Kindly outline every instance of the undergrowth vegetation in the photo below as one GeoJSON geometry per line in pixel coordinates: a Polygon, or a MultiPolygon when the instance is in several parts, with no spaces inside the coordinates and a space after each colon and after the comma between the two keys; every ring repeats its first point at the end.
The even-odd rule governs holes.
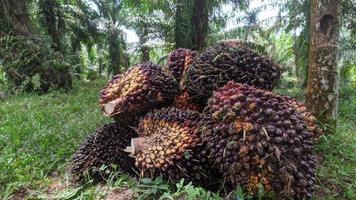
{"type": "MultiPolygon", "coordinates": [[[[153,180],[149,179],[135,180],[118,172],[109,178],[106,185],[95,185],[90,181],[80,186],[70,186],[70,178],[67,172],[69,162],[73,153],[84,138],[101,125],[111,120],[102,116],[97,104],[99,91],[106,81],[95,81],[93,82],[76,82],[75,87],[71,92],[57,91],[44,95],[26,94],[8,97],[0,103],[0,199],[8,199],[12,197],[35,199],[46,199],[50,197],[58,199],[99,199],[103,198],[112,191],[129,191],[139,198],[160,199],[222,199],[219,195],[194,186],[183,180],[171,186],[159,178],[153,180]]],[[[356,178],[355,173],[356,159],[355,155],[356,149],[356,91],[350,87],[341,89],[339,127],[338,132],[333,135],[322,136],[316,148],[319,163],[315,199],[356,199],[356,178]]],[[[222,194],[241,199],[250,199],[248,195],[243,194],[241,188],[237,188],[233,194],[222,194]]],[[[300,91],[294,90],[281,89],[277,92],[291,96],[300,96],[300,91]]]]}
{"type": "Polygon", "coordinates": [[[107,120],[102,115],[97,105],[99,89],[105,83],[101,82],[86,83],[84,87],[78,87],[74,90],[68,93],[62,92],[52,92],[48,94],[39,96],[32,94],[25,94],[7,98],[4,102],[0,102],[0,187],[3,197],[11,193],[20,188],[25,188],[29,190],[40,187],[47,183],[53,174],[64,172],[66,164],[82,139],[107,120]]]}

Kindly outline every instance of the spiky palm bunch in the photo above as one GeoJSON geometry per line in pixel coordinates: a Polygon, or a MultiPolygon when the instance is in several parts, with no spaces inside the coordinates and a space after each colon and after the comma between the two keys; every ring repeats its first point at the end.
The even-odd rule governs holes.
{"type": "Polygon", "coordinates": [[[182,178],[200,185],[208,186],[213,182],[211,179],[216,176],[216,172],[213,171],[209,164],[207,157],[207,153],[201,140],[198,129],[201,118],[201,114],[193,111],[174,108],[164,108],[164,109],[154,111],[146,115],[140,122],[138,131],[139,135],[143,137],[147,147],[136,154],[136,166],[140,169],[143,176],[147,176],[154,177],[159,175],[163,175],[167,179],[171,181],[177,181],[182,178]]]}
{"type": "Polygon", "coordinates": [[[95,181],[99,181],[105,179],[115,170],[122,171],[131,174],[135,174],[134,158],[129,157],[128,153],[124,151],[126,146],[130,145],[131,139],[132,138],[137,136],[136,132],[130,128],[118,123],[114,122],[113,123],[105,124],[87,137],[76,152],[74,153],[71,164],[71,172],[76,182],[84,181],[87,176],[94,179],[95,181]],[[103,166],[107,167],[105,171],[99,170],[103,166]],[[109,169],[109,173],[105,172],[109,169]]]}
{"type": "Polygon", "coordinates": [[[150,63],[139,64],[129,69],[123,74],[116,75],[113,80],[109,81],[105,88],[101,91],[99,103],[101,108],[106,115],[112,116],[125,123],[130,124],[137,118],[151,109],[170,105],[179,91],[179,87],[177,82],[171,74],[158,66],[149,62],[150,63]]]}
{"type": "Polygon", "coordinates": [[[223,87],[215,92],[204,111],[205,116],[209,122],[202,130],[202,136],[207,143],[207,148],[209,152],[209,157],[220,170],[223,174],[224,178],[234,186],[242,185],[246,191],[252,194],[257,194],[259,186],[262,186],[266,192],[273,192],[281,197],[293,197],[298,199],[311,197],[315,180],[315,166],[313,154],[313,133],[309,131],[303,117],[286,99],[278,95],[241,84],[230,82],[223,87]]]}
{"type": "Polygon", "coordinates": [[[280,67],[264,56],[258,54],[240,42],[232,41],[225,42],[222,42],[213,48],[202,53],[195,57],[189,67],[184,78],[184,86],[192,97],[194,101],[202,103],[206,102],[213,92],[215,90],[227,83],[228,81],[232,80],[239,83],[243,83],[263,89],[268,90],[272,90],[276,85],[280,77],[281,71],[280,67]]]}

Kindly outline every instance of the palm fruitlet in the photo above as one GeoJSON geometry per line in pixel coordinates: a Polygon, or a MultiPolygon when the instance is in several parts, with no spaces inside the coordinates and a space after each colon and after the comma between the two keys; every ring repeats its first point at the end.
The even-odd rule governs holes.
{"type": "Polygon", "coordinates": [[[139,64],[131,68],[121,75],[116,75],[113,80],[109,81],[105,88],[101,91],[99,103],[101,108],[106,115],[112,116],[117,120],[123,122],[127,125],[131,125],[135,121],[142,115],[154,108],[158,108],[172,104],[175,97],[179,92],[179,87],[178,83],[170,73],[161,68],[157,65],[149,62],[150,63],[139,64]]]}
{"type": "Polygon", "coordinates": [[[165,108],[147,114],[140,122],[138,132],[141,137],[146,144],[144,149],[135,150],[136,162],[136,166],[141,170],[142,176],[149,177],[154,177],[161,175],[169,181],[178,181],[183,178],[196,184],[206,186],[213,184],[212,179],[216,173],[212,171],[208,162],[206,153],[200,140],[198,129],[201,114],[197,112],[172,108],[165,108]]]}
{"type": "Polygon", "coordinates": [[[178,82],[180,82],[185,73],[193,59],[196,56],[197,52],[188,49],[180,48],[175,50],[169,55],[168,62],[168,68],[171,72],[178,82]]]}
{"type": "Polygon", "coordinates": [[[244,83],[265,90],[272,90],[276,85],[280,77],[281,71],[280,66],[274,63],[269,59],[264,56],[257,53],[250,49],[245,45],[239,42],[231,41],[225,41],[227,42],[222,42],[213,48],[206,51],[196,56],[195,57],[187,70],[184,79],[184,86],[195,102],[204,103],[212,95],[213,91],[224,85],[229,81],[232,80],[239,83],[244,83]]]}
{"type": "Polygon", "coordinates": [[[104,125],[95,131],[95,132],[88,136],[80,147],[73,156],[71,164],[71,172],[75,182],[83,181],[88,176],[96,181],[100,181],[106,178],[110,175],[105,171],[113,172],[115,165],[117,170],[125,172],[134,175],[136,170],[134,158],[130,157],[128,153],[124,151],[125,147],[130,144],[131,138],[137,137],[137,133],[130,128],[115,122],[104,125]],[[102,171],[99,169],[103,166],[107,166],[106,170],[102,171]]]}
{"type": "Polygon", "coordinates": [[[253,195],[257,195],[259,188],[263,187],[266,192],[271,192],[277,195],[278,199],[288,198],[292,197],[296,199],[311,198],[315,181],[315,166],[313,152],[313,133],[309,131],[303,117],[296,110],[286,99],[278,95],[243,84],[241,84],[230,81],[223,87],[217,90],[209,100],[207,106],[204,110],[205,119],[209,123],[201,128],[203,141],[207,142],[207,147],[209,154],[209,159],[214,162],[214,166],[220,169],[226,182],[231,184],[234,189],[240,184],[245,191],[253,195]]]}

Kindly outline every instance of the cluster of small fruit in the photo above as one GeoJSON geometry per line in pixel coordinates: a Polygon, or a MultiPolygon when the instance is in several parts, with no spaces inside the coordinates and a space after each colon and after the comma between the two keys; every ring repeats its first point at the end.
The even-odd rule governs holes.
{"type": "Polygon", "coordinates": [[[72,170],[73,174],[79,176],[85,171],[104,164],[117,164],[126,172],[137,171],[139,176],[150,177],[162,176],[170,181],[177,181],[183,178],[203,187],[210,188],[211,184],[224,182],[226,188],[235,188],[241,185],[247,193],[255,196],[261,186],[268,192],[272,192],[280,197],[311,198],[315,181],[315,166],[313,154],[313,141],[320,133],[314,118],[302,104],[291,98],[278,95],[270,92],[276,85],[281,75],[281,67],[269,59],[257,53],[240,42],[226,41],[200,53],[186,49],[177,49],[170,54],[167,66],[161,67],[150,62],[136,65],[120,75],[116,75],[101,92],[99,103],[104,114],[114,118],[117,125],[111,125],[114,130],[107,126],[94,133],[103,135],[100,143],[91,139],[87,140],[75,155],[72,170]]]}

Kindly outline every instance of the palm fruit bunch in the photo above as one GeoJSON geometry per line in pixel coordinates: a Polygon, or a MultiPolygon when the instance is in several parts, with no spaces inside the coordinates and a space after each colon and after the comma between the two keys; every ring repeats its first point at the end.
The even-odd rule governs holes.
{"type": "Polygon", "coordinates": [[[130,128],[116,122],[113,122],[102,126],[93,133],[87,137],[85,141],[75,153],[73,156],[71,164],[71,172],[73,176],[73,180],[76,182],[82,182],[88,175],[96,181],[100,181],[106,178],[110,175],[105,172],[100,171],[101,166],[106,166],[109,172],[113,172],[115,169],[134,175],[135,171],[134,159],[126,152],[124,150],[126,146],[130,145],[131,138],[137,137],[137,133],[130,128]]]}
{"type": "Polygon", "coordinates": [[[200,113],[189,110],[183,110],[172,107],[154,111],[147,114],[140,122],[138,129],[138,133],[147,145],[140,145],[145,147],[134,153],[136,158],[136,166],[140,169],[142,176],[149,177],[154,177],[161,175],[169,181],[178,181],[183,178],[198,185],[207,186],[213,184],[213,175],[217,173],[212,171],[208,162],[207,154],[202,143],[201,144],[198,128],[201,117],[200,113]]]}
{"type": "Polygon", "coordinates": [[[109,81],[105,88],[101,91],[99,103],[102,110],[106,115],[111,116],[115,119],[124,123],[127,125],[132,124],[137,121],[138,117],[149,111],[151,109],[170,105],[173,101],[175,97],[179,92],[179,87],[178,83],[171,74],[158,66],[158,65],[148,62],[149,63],[139,64],[134,66],[121,75],[116,75],[113,80],[109,81]]]}
{"type": "Polygon", "coordinates": [[[317,121],[314,115],[310,112],[309,112],[304,104],[290,97],[284,97],[290,104],[291,106],[295,108],[298,113],[302,116],[307,124],[308,129],[313,133],[315,139],[322,135],[322,131],[318,126],[317,121]]]}
{"type": "Polygon", "coordinates": [[[179,48],[170,53],[170,54],[168,58],[168,68],[171,72],[177,81],[180,82],[184,74],[195,56],[198,53],[189,49],[179,48]]]}
{"type": "Polygon", "coordinates": [[[230,184],[234,188],[239,185],[243,187],[245,191],[255,196],[261,186],[267,192],[271,192],[277,195],[280,199],[292,197],[296,199],[310,198],[312,194],[315,181],[315,166],[313,154],[313,133],[309,131],[303,118],[297,110],[284,98],[273,93],[230,81],[223,87],[214,92],[213,96],[209,99],[208,104],[204,111],[205,118],[208,122],[201,129],[203,141],[207,143],[207,148],[209,155],[209,159],[213,162],[215,167],[219,168],[226,182],[230,184]]]}
{"type": "Polygon", "coordinates": [[[139,64],[114,77],[100,93],[100,106],[105,115],[113,117],[117,122],[103,126],[90,136],[76,153],[72,163],[72,172],[81,180],[86,172],[98,179],[104,177],[94,169],[104,165],[119,165],[124,172],[131,173],[137,172],[143,177],[152,177],[163,176],[166,180],[175,182],[183,178],[207,189],[215,189],[223,180],[226,191],[235,190],[237,186],[242,186],[245,191],[255,196],[262,188],[267,192],[273,193],[280,199],[292,198],[296,199],[311,198],[315,181],[315,166],[313,152],[313,139],[321,132],[317,127],[315,118],[307,111],[304,105],[291,98],[277,95],[270,92],[276,85],[281,73],[280,67],[265,57],[256,53],[241,42],[225,41],[199,54],[187,49],[177,49],[169,55],[167,68],[162,68],[152,63],[139,64]],[[130,127],[136,127],[134,131],[130,127]]]}
{"type": "Polygon", "coordinates": [[[255,52],[242,43],[233,41],[226,41],[220,43],[213,48],[209,49],[195,57],[188,68],[184,78],[184,85],[188,92],[192,97],[195,102],[203,103],[203,105],[212,94],[213,91],[224,85],[229,81],[232,80],[239,83],[244,83],[265,90],[271,90],[276,86],[281,74],[280,66],[276,64],[266,57],[255,52]]]}

